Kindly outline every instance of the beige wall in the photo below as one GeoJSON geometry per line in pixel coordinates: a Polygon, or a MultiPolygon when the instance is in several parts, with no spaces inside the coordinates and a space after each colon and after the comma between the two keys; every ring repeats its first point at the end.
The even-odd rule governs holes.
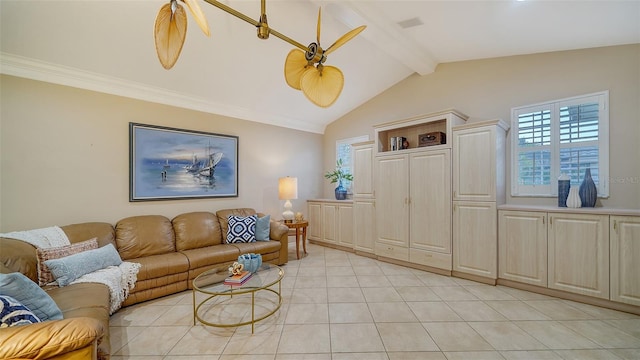
{"type": "MultiPolygon", "coordinates": [[[[425,76],[413,75],[363,105],[327,127],[324,140],[324,169],[331,168],[335,157],[335,140],[361,135],[368,135],[373,139],[373,125],[423,114],[454,108],[470,116],[470,121],[500,118],[510,122],[510,108],[519,106],[606,90],[610,90],[610,197],[601,201],[604,206],[622,208],[640,208],[640,44],[592,49],[539,54],[440,64],[434,73],[425,76]]],[[[508,203],[557,205],[556,198],[514,198],[507,196],[508,203]]],[[[331,186],[324,184],[324,196],[330,196],[333,190],[331,186]]],[[[510,170],[510,154],[507,154],[508,173],[510,170]]]]}
{"type": "Polygon", "coordinates": [[[113,223],[127,216],[146,214],[161,214],[170,218],[180,213],[192,211],[213,211],[226,208],[248,207],[280,217],[283,201],[278,200],[277,185],[279,176],[298,176],[299,199],[293,201],[295,211],[306,209],[306,199],[320,197],[321,191],[322,139],[321,135],[209,114],[9,76],[1,76],[0,81],[0,232],[90,221],[103,221],[113,223]],[[129,203],[129,122],[134,122],[239,136],[239,198],[179,200],[129,203]]]}

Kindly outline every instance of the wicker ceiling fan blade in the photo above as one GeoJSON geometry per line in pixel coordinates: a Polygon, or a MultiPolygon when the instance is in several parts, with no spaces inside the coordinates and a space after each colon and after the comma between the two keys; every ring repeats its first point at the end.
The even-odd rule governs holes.
{"type": "Polygon", "coordinates": [[[321,107],[329,107],[337,100],[343,88],[344,82],[344,78],[342,73],[338,68],[331,66],[321,66],[320,69],[316,68],[309,68],[303,75],[301,79],[301,88],[306,97],[315,104],[321,107]]]}
{"type": "Polygon", "coordinates": [[[284,72],[286,81],[289,86],[297,90],[301,90],[300,84],[300,80],[304,72],[308,70],[310,66],[307,61],[305,57],[305,53],[298,49],[294,49],[289,52],[285,61],[284,72]]]}
{"type": "Polygon", "coordinates": [[[172,3],[168,3],[161,8],[156,18],[154,30],[154,36],[156,49],[158,57],[162,65],[165,69],[169,69],[174,66],[181,52],[185,40],[187,28],[187,22],[186,13],[183,7],[177,3],[173,3],[176,9],[172,13],[172,3]]]}
{"type": "Polygon", "coordinates": [[[210,36],[210,32],[207,20],[202,11],[197,1],[198,0],[183,0],[186,4],[198,25],[206,36],[210,36]]]}
{"type": "Polygon", "coordinates": [[[325,55],[329,55],[332,52],[336,50],[356,36],[366,28],[366,25],[363,25],[353,29],[345,34],[335,42],[328,48],[325,51],[325,55]]]}

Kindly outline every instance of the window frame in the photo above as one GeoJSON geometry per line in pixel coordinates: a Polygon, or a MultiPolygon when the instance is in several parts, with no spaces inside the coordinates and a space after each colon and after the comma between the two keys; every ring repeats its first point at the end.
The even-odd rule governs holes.
{"type": "MultiPolygon", "coordinates": [[[[353,149],[352,144],[357,143],[369,141],[369,135],[362,135],[360,136],[336,140],[335,157],[334,165],[340,158],[340,147],[346,145],[350,146],[349,156],[350,158],[348,164],[343,164],[342,168],[347,169],[349,174],[353,174],[353,149]]],[[[347,192],[351,192],[352,185],[352,181],[346,181],[342,184],[347,188],[347,192]]]]}
{"type": "Polygon", "coordinates": [[[557,197],[557,179],[560,175],[561,162],[560,155],[561,149],[584,146],[584,144],[597,144],[598,150],[598,198],[609,198],[609,90],[530,105],[515,107],[511,109],[511,197],[557,197]],[[546,110],[550,110],[551,114],[550,127],[550,145],[530,148],[532,150],[550,150],[550,184],[528,185],[520,184],[519,169],[519,156],[525,147],[519,146],[519,115],[546,110]],[[560,140],[560,108],[589,103],[599,103],[598,120],[598,140],[581,143],[569,144],[562,144],[560,140]]]}

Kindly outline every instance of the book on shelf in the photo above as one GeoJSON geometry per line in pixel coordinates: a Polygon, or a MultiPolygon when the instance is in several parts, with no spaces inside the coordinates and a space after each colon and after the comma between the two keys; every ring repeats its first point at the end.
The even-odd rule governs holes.
{"type": "Polygon", "coordinates": [[[390,151],[395,151],[396,149],[396,137],[391,137],[390,140],[390,151]]]}
{"type": "Polygon", "coordinates": [[[235,285],[235,286],[244,284],[252,275],[252,273],[248,271],[244,271],[239,274],[231,276],[225,279],[224,284],[227,285],[235,285]]]}

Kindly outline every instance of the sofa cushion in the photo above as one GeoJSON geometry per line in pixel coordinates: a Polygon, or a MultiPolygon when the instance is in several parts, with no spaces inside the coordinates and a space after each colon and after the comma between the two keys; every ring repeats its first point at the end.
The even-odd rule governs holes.
{"type": "Polygon", "coordinates": [[[226,237],[228,230],[228,218],[230,215],[243,216],[247,216],[256,215],[256,211],[251,208],[237,208],[235,209],[226,209],[217,211],[216,214],[220,223],[221,233],[226,237]]]}
{"type": "Polygon", "coordinates": [[[189,269],[192,270],[203,267],[222,264],[223,265],[236,261],[240,253],[237,247],[233,244],[223,244],[199,249],[194,249],[182,251],[182,252],[189,260],[190,265],[189,269]]]}
{"type": "Polygon", "coordinates": [[[270,215],[264,215],[266,216],[258,217],[256,224],[256,240],[259,241],[266,241],[270,240],[270,215]]]}
{"type": "Polygon", "coordinates": [[[187,273],[190,266],[189,261],[185,255],[180,252],[173,252],[171,253],[149,256],[130,260],[141,264],[141,267],[137,275],[137,280],[136,287],[132,290],[134,292],[140,289],[139,283],[145,280],[161,278],[175,274],[183,273],[187,273]]]}
{"type": "Polygon", "coordinates": [[[226,240],[227,243],[243,243],[254,242],[256,241],[255,234],[256,227],[257,215],[245,216],[247,217],[240,216],[230,215],[228,219],[228,230],[226,240]]]}
{"type": "Polygon", "coordinates": [[[40,319],[31,311],[25,306],[10,296],[0,295],[0,328],[32,324],[40,322],[40,319]]]}
{"type": "Polygon", "coordinates": [[[97,238],[92,238],[92,239],[77,243],[61,247],[47,248],[37,248],[37,255],[38,282],[41,287],[54,281],[55,279],[49,268],[44,262],[48,260],[57,259],[76,254],[84,251],[96,249],[98,248],[97,238]]]}
{"type": "Polygon", "coordinates": [[[264,254],[274,252],[278,252],[282,246],[279,241],[259,241],[251,243],[237,243],[231,244],[239,249],[240,254],[254,253],[259,254],[264,254]]]}
{"type": "Polygon", "coordinates": [[[48,267],[58,283],[60,287],[66,286],[82,276],[107,267],[120,265],[122,261],[113,244],[109,244],[101,248],[85,251],[61,258],[57,259],[46,260],[44,263],[48,267]]]}
{"type": "Polygon", "coordinates": [[[0,274],[0,295],[6,295],[12,297],[32,311],[41,321],[63,319],[61,310],[50,296],[34,282],[21,273],[11,273],[9,274],[0,274]]]}
{"type": "Polygon", "coordinates": [[[163,254],[175,252],[175,238],[173,228],[170,220],[164,216],[154,215],[147,215],[143,216],[136,216],[123,219],[116,224],[116,242],[118,251],[123,260],[129,260],[147,256],[163,254]]]}
{"type": "Polygon", "coordinates": [[[218,219],[215,214],[208,212],[192,212],[176,216],[172,221],[176,242],[176,248],[178,251],[201,248],[209,246],[222,244],[222,235],[218,219]]]}

